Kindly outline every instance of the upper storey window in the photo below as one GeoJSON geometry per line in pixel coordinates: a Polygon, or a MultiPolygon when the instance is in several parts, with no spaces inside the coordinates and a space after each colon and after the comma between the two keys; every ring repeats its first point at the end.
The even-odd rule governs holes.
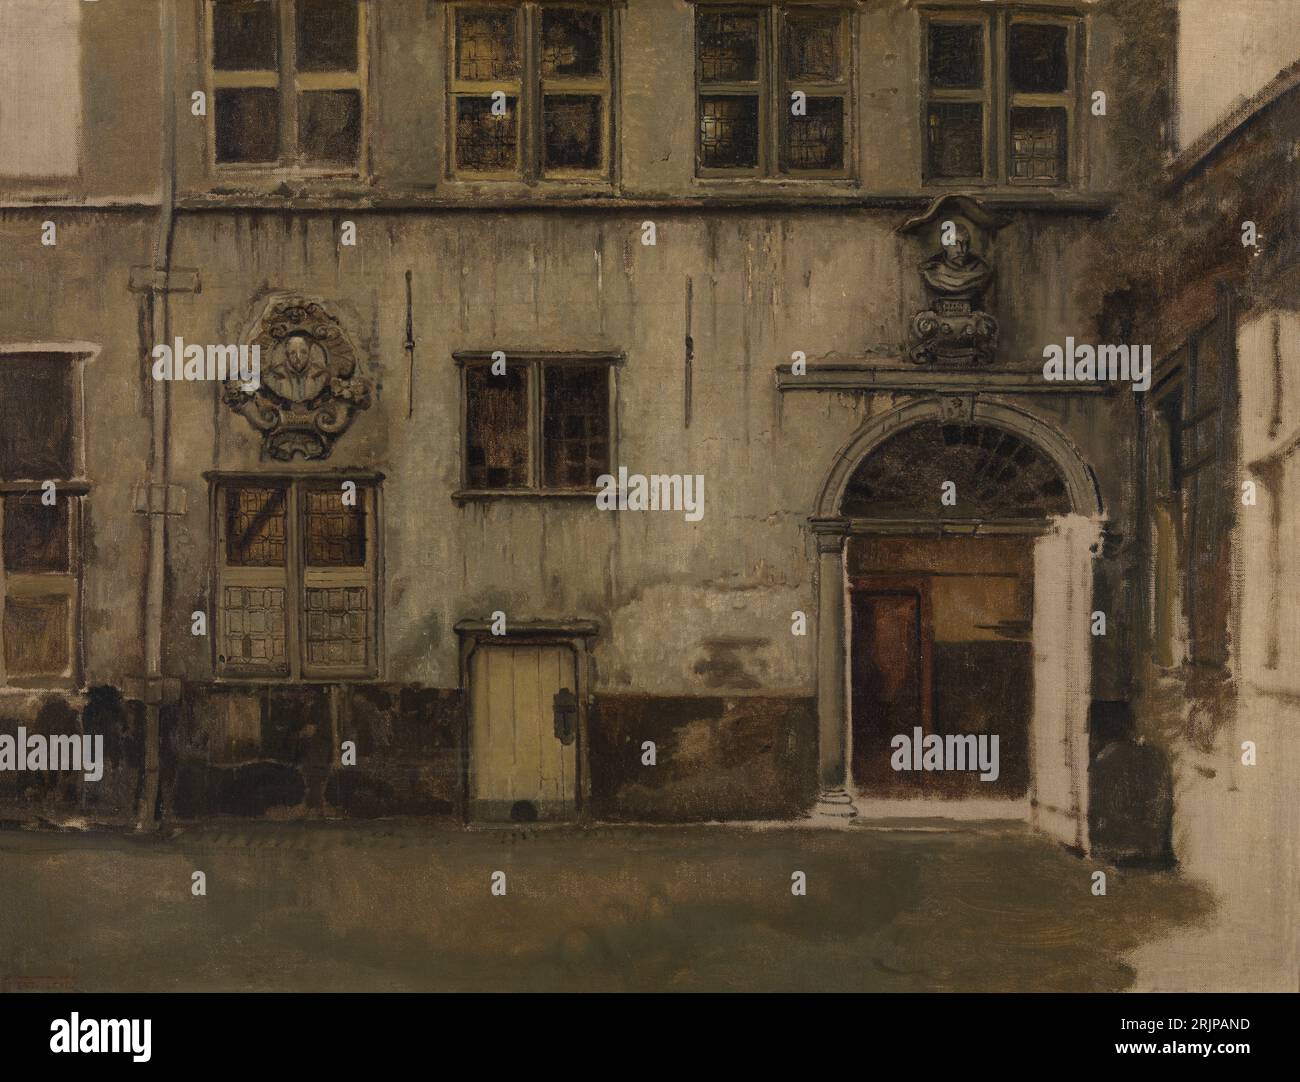
{"type": "Polygon", "coordinates": [[[697,172],[704,177],[768,176],[845,177],[850,156],[851,72],[849,13],[840,10],[778,4],[759,7],[698,7],[696,16],[697,172]]]}
{"type": "Polygon", "coordinates": [[[925,26],[925,175],[926,181],[1060,186],[1071,183],[1077,171],[1076,123],[1078,27],[1075,19],[994,12],[931,17],[925,26]]]}
{"type": "Polygon", "coordinates": [[[363,0],[212,0],[210,8],[214,159],[219,166],[244,165],[335,173],[359,171],[365,143],[366,69],[365,13],[363,0]]]}
{"type": "Polygon", "coordinates": [[[566,4],[455,4],[451,16],[450,99],[451,164],[455,175],[470,179],[606,179],[610,174],[612,155],[612,73],[610,12],[603,7],[566,4]]]}

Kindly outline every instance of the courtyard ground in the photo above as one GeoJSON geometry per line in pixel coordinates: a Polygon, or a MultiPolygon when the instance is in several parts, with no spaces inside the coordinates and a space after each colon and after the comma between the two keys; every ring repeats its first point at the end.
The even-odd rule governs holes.
{"type": "Polygon", "coordinates": [[[1214,919],[1212,896],[1174,871],[1113,869],[1072,855],[1027,829],[1004,827],[815,830],[724,826],[456,829],[415,822],[236,824],[177,830],[159,836],[12,830],[0,832],[0,988],[93,991],[254,990],[1124,990],[1136,985],[1131,953],[1214,919]],[[1095,870],[1107,872],[1106,896],[1092,893],[1095,870]],[[792,895],[794,872],[806,873],[807,895],[792,895]],[[493,872],[505,872],[505,896],[491,893],[493,872]],[[192,894],[193,872],[206,876],[206,896],[192,894]]]}

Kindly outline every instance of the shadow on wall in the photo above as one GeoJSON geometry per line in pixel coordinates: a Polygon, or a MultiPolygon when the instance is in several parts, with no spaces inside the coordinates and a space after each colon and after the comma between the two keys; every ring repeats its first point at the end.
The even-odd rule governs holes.
{"type": "Polygon", "coordinates": [[[1125,701],[1093,701],[1090,712],[1089,828],[1093,851],[1098,857],[1120,866],[1170,867],[1175,863],[1172,846],[1173,795],[1171,762],[1166,750],[1137,738],[1131,705],[1125,701]]]}

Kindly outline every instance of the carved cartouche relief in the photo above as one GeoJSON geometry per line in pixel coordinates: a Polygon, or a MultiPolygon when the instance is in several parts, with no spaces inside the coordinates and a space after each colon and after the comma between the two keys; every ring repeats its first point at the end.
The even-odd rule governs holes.
{"type": "Polygon", "coordinates": [[[265,454],[276,460],[328,458],[335,441],[351,424],[355,411],[369,407],[371,383],[356,374],[356,352],[338,321],[321,303],[295,298],[282,298],[270,304],[254,329],[250,344],[259,348],[261,361],[260,380],[247,383],[235,379],[224,383],[224,402],[262,434],[265,454]]]}

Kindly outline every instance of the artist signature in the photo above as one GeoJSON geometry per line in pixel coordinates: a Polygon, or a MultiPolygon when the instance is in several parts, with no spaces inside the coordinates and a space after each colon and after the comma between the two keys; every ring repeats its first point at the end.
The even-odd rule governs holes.
{"type": "Polygon", "coordinates": [[[0,993],[41,991],[56,992],[76,991],[76,985],[74,978],[66,976],[32,975],[18,975],[6,974],[0,976],[0,993]]]}

